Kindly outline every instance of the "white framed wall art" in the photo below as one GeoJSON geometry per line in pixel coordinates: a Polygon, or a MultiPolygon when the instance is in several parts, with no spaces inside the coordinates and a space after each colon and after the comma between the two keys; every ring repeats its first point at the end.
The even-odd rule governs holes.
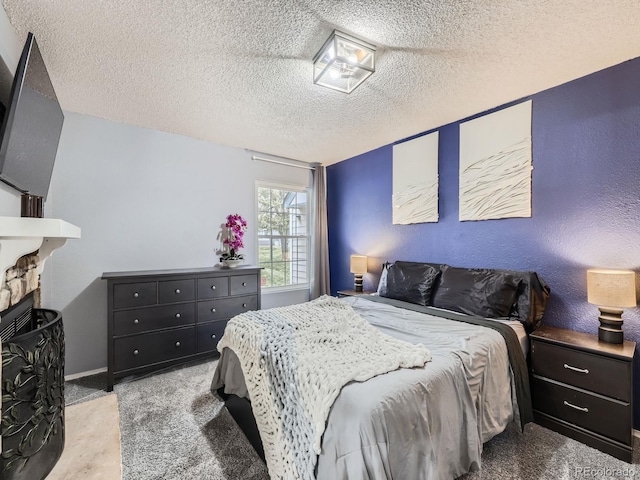
{"type": "Polygon", "coordinates": [[[532,171],[531,120],[532,104],[530,100],[504,109],[460,124],[459,204],[459,221],[468,221],[522,217],[531,217],[531,185],[532,171]]]}
{"type": "Polygon", "coordinates": [[[439,135],[437,131],[430,134],[419,137],[393,146],[393,193],[392,198],[393,224],[410,224],[432,222],[438,222],[438,147],[439,135]]]}

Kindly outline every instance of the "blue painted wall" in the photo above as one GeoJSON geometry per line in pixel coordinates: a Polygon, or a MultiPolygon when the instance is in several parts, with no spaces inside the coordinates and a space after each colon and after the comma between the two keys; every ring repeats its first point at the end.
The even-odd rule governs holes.
{"type": "MultiPolygon", "coordinates": [[[[439,127],[439,222],[434,224],[392,225],[392,144],[330,166],[327,170],[329,239],[332,290],[353,288],[353,276],[349,272],[349,257],[351,253],[368,254],[370,273],[365,275],[365,289],[376,289],[382,262],[397,260],[440,262],[456,266],[536,270],[546,281],[553,291],[542,323],[596,334],[598,308],[586,302],[586,269],[591,267],[640,269],[640,57],[621,64],[531,96],[533,104],[532,119],[533,161],[531,218],[458,222],[458,180],[459,122],[439,127]]],[[[640,342],[640,308],[625,310],[625,339],[640,342]]],[[[640,368],[636,367],[635,398],[640,399],[640,368]]],[[[640,424],[640,404],[636,403],[635,426],[640,424]]]]}

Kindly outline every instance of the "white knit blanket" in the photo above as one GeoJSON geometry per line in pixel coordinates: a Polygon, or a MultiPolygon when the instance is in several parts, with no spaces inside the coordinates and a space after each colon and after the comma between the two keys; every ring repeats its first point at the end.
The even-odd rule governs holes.
{"type": "Polygon", "coordinates": [[[431,359],[429,351],[424,347],[395,339],[380,332],[363,319],[346,303],[333,297],[323,296],[316,300],[303,304],[244,313],[231,319],[217,348],[220,352],[227,347],[231,348],[239,358],[262,442],[271,479],[313,479],[317,456],[321,450],[321,442],[330,408],[344,385],[351,381],[364,381],[378,375],[402,368],[422,366],[431,359]]]}

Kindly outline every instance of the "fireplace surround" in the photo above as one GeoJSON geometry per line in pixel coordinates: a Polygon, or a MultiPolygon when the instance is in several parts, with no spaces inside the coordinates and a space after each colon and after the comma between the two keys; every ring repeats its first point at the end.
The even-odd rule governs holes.
{"type": "Polygon", "coordinates": [[[2,410],[0,476],[3,480],[38,480],[44,478],[55,464],[64,447],[64,334],[61,314],[54,310],[34,308],[34,293],[39,296],[39,288],[18,302],[17,298],[30,291],[33,283],[37,284],[45,262],[52,253],[63,246],[71,238],[80,238],[82,229],[63,220],[47,218],[0,217],[0,291],[1,297],[0,327],[3,363],[1,380],[3,393],[2,410]],[[20,268],[16,263],[20,257],[37,251],[39,262],[34,272],[29,264],[26,269],[20,268]],[[16,267],[20,270],[29,270],[19,286],[10,270],[16,267]],[[5,283],[10,291],[9,308],[5,309],[7,299],[6,291],[2,293],[5,283]]]}

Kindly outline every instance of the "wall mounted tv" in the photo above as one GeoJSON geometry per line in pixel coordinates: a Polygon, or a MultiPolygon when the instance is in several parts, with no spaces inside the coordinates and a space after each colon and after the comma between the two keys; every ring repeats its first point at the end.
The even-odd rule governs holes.
{"type": "Polygon", "coordinates": [[[48,191],[64,119],[63,113],[58,101],[33,33],[29,33],[17,68],[0,133],[0,180],[25,194],[46,198],[48,191]]]}

